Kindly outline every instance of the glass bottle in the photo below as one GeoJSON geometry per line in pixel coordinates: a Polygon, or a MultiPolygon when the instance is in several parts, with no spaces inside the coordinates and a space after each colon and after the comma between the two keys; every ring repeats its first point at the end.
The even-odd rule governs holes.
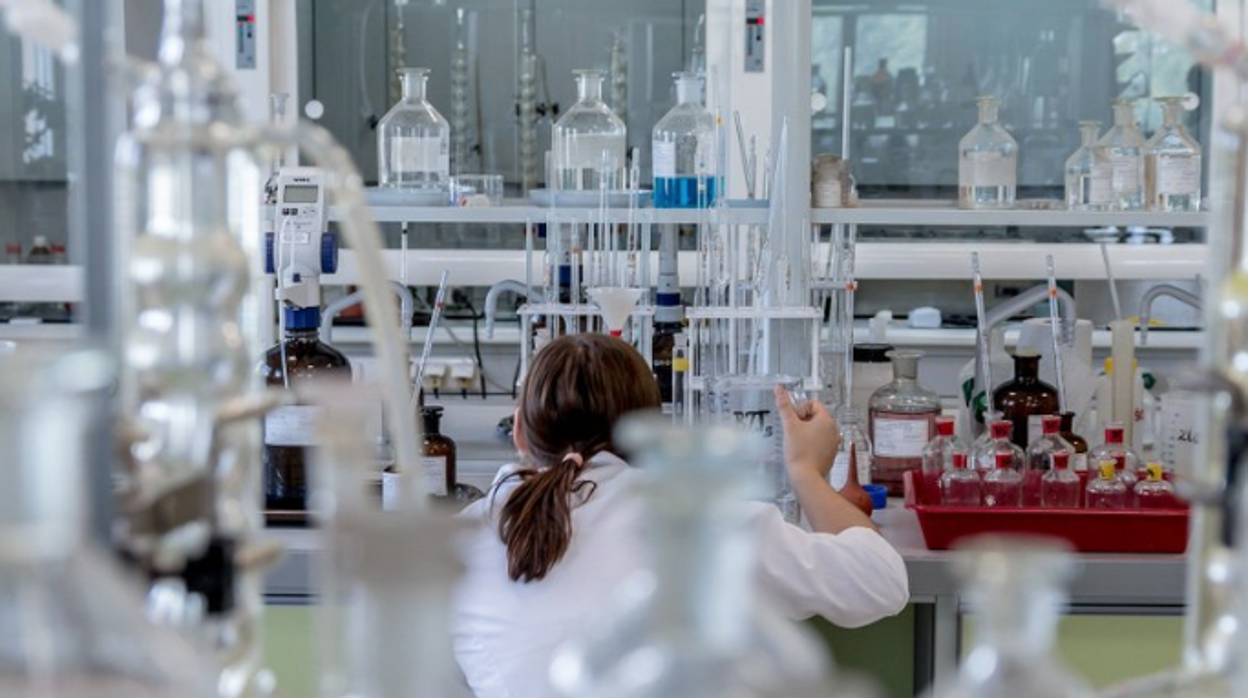
{"type": "Polygon", "coordinates": [[[955,433],[955,419],[951,417],[937,417],[935,421],[936,435],[925,447],[922,454],[922,473],[925,480],[924,491],[930,491],[938,487],[943,473],[953,468],[952,455],[955,450],[962,450],[961,444],[957,441],[955,433]]]}
{"type": "Polygon", "coordinates": [[[1112,169],[1112,184],[1115,207],[1120,210],[1138,210],[1144,207],[1144,152],[1146,141],[1136,121],[1134,104],[1131,100],[1120,99],[1114,101],[1112,106],[1114,118],[1113,125],[1097,143],[1108,153],[1112,169]]]}
{"type": "Polygon", "coordinates": [[[603,186],[610,190],[621,189],[625,164],[626,126],[602,100],[603,72],[596,70],[575,70],[579,100],[553,126],[552,147],[553,189],[565,191],[597,191],[603,186]],[[601,181],[604,173],[609,177],[608,182],[601,181]]]}
{"type": "Polygon", "coordinates": [[[1068,411],[1061,414],[1061,437],[1071,445],[1073,451],[1072,460],[1072,470],[1083,471],[1087,469],[1087,455],[1089,448],[1087,441],[1081,436],[1073,432],[1073,421],[1075,414],[1068,411]]]}
{"type": "Polygon", "coordinates": [[[1088,455],[1089,463],[1099,463],[1103,461],[1109,461],[1114,462],[1119,476],[1130,492],[1135,484],[1139,479],[1141,460],[1135,452],[1125,445],[1125,429],[1121,423],[1111,423],[1105,427],[1104,442],[1090,450],[1088,455]]]}
{"type": "Polygon", "coordinates": [[[1070,469],[1071,452],[1065,451],[1054,451],[1049,455],[1051,468],[1041,477],[1041,506],[1048,508],[1075,508],[1079,506],[1080,497],[1083,486],[1080,477],[1070,469]]]}
{"type": "Polygon", "coordinates": [[[1136,484],[1134,490],[1136,506],[1141,509],[1168,509],[1177,507],[1177,503],[1173,486],[1164,479],[1164,470],[1162,464],[1153,462],[1146,465],[1147,477],[1136,484]]]}
{"type": "Polygon", "coordinates": [[[1003,414],[1003,418],[1013,423],[1012,441],[1022,449],[1041,435],[1041,418],[1046,415],[1054,415],[1060,412],[1058,393],[1054,387],[1040,380],[1039,375],[1040,354],[1019,352],[1014,355],[1015,375],[1013,379],[999,386],[993,393],[993,405],[1003,414]]]}
{"type": "Polygon", "coordinates": [[[871,484],[873,457],[873,448],[870,440],[862,427],[862,418],[860,410],[850,407],[837,410],[836,417],[841,436],[840,449],[836,456],[830,475],[830,484],[839,492],[848,480],[848,472],[853,469],[859,484],[871,484]]]}
{"type": "Polygon", "coordinates": [[[1163,124],[1145,146],[1146,203],[1147,209],[1162,211],[1198,211],[1201,204],[1201,146],[1186,132],[1181,123],[1183,97],[1163,97],[1156,100],[1161,106],[1163,115],[1163,124]]]}
{"type": "Polygon", "coordinates": [[[1001,452],[996,454],[995,468],[983,476],[982,483],[983,504],[987,507],[1019,507],[1021,500],[1023,477],[1015,468],[1014,461],[1012,454],[1001,452]]]}
{"type": "MultiPolygon", "coordinates": [[[[263,461],[265,484],[265,505],[268,510],[302,512],[307,510],[307,482],[306,448],[317,444],[315,429],[319,408],[308,405],[287,405],[267,413],[264,422],[264,440],[263,461]]],[[[284,312],[285,335],[283,340],[266,352],[259,370],[267,386],[295,390],[302,384],[326,380],[341,380],[349,383],[352,375],[349,361],[341,352],[319,341],[317,334],[320,323],[320,308],[285,307],[284,312]]]]}
{"type": "Polygon", "coordinates": [[[457,484],[456,443],[450,438],[442,434],[440,430],[441,420],[444,408],[440,406],[426,406],[422,408],[423,436],[423,446],[422,451],[424,475],[426,482],[426,491],[434,496],[443,497],[453,495],[457,484]]]}
{"type": "Polygon", "coordinates": [[[973,646],[952,680],[935,688],[932,698],[983,698],[1003,696],[1014,698],[1080,698],[1093,695],[1091,690],[1059,660],[1053,645],[1065,598],[1061,588],[1074,571],[1069,549],[1057,539],[1019,536],[982,536],[960,548],[954,561],[964,594],[976,621],[973,646]]]}
{"type": "Polygon", "coordinates": [[[1005,420],[990,421],[987,432],[988,439],[976,443],[971,452],[972,466],[984,476],[996,467],[999,454],[1008,454],[1012,459],[1014,468],[1020,471],[1025,467],[1026,459],[1025,452],[1011,441],[1011,435],[1013,428],[1013,423],[1005,420]]]}
{"type": "Polygon", "coordinates": [[[998,102],[995,97],[983,96],[977,100],[979,121],[959,142],[959,207],[968,209],[991,208],[1005,208],[1013,205],[1016,191],[1018,146],[1016,141],[998,122],[998,102]]]}
{"type": "Polygon", "coordinates": [[[1125,484],[1117,477],[1114,460],[1100,460],[1097,467],[1097,476],[1088,483],[1086,490],[1086,507],[1090,509],[1125,509],[1127,505],[1127,489],[1125,484]]]}
{"type": "Polygon", "coordinates": [[[654,300],[654,329],[652,343],[652,366],[658,383],[663,404],[670,405],[673,400],[673,382],[672,365],[675,336],[683,331],[684,309],[680,291],[678,261],[678,229],[674,226],[665,226],[661,232],[659,258],[659,271],[654,300]]]}
{"type": "Polygon", "coordinates": [[[447,190],[449,186],[450,127],[447,121],[426,99],[426,90],[429,70],[424,68],[402,68],[398,70],[402,89],[402,98],[378,123],[378,145],[379,185],[385,187],[438,192],[447,190]]]}
{"type": "Polygon", "coordinates": [[[759,603],[755,581],[756,538],[735,503],[749,490],[750,462],[762,457],[766,449],[755,434],[726,425],[688,429],[650,418],[638,418],[620,425],[617,441],[637,455],[639,494],[645,508],[643,540],[649,563],[634,573],[607,602],[605,615],[556,650],[549,672],[555,694],[571,698],[610,696],[614,698],[707,698],[725,696],[824,696],[828,680],[826,653],[798,626],[781,620],[768,605],[759,603]],[[647,671],[636,671],[638,661],[646,663],[647,671]]]}
{"type": "Polygon", "coordinates": [[[704,81],[701,75],[686,73],[675,73],[677,104],[653,127],[652,144],[653,184],[653,200],[655,208],[708,208],[715,204],[717,193],[715,154],[715,119],[703,105],[704,81]]]}
{"type": "Polygon", "coordinates": [[[1098,142],[1100,121],[1080,121],[1082,144],[1065,163],[1065,196],[1068,209],[1101,211],[1113,209],[1115,198],[1113,187],[1113,166],[1109,154],[1098,142]]]}
{"type": "Polygon", "coordinates": [[[1030,443],[1026,451],[1026,460],[1027,466],[1024,476],[1023,506],[1039,506],[1041,502],[1041,480],[1045,472],[1049,470],[1052,464],[1052,456],[1057,453],[1072,454],[1074,448],[1060,436],[1061,417],[1054,415],[1045,415],[1042,419],[1042,435],[1030,443]]]}
{"type": "Polygon", "coordinates": [[[888,354],[893,363],[894,380],[875,392],[869,402],[869,435],[874,448],[874,459],[872,465],[872,482],[885,485],[892,496],[901,496],[903,492],[904,472],[921,469],[923,451],[934,432],[934,423],[941,410],[939,396],[919,383],[917,379],[921,351],[897,350],[888,354]]]}
{"type": "Polygon", "coordinates": [[[968,454],[964,451],[956,450],[951,453],[951,468],[939,476],[939,487],[941,498],[941,503],[946,506],[979,506],[981,502],[981,483],[979,473],[975,470],[968,467],[968,454]]]}
{"type": "Polygon", "coordinates": [[[152,625],[146,618],[140,585],[131,572],[119,568],[115,552],[101,547],[87,532],[91,513],[88,495],[89,449],[97,447],[95,425],[105,412],[104,397],[112,386],[111,359],[91,351],[19,350],[0,356],[0,477],[0,540],[0,627],[5,628],[0,646],[0,693],[11,698],[208,698],[218,696],[216,678],[197,647],[192,647],[178,631],[152,625]]]}

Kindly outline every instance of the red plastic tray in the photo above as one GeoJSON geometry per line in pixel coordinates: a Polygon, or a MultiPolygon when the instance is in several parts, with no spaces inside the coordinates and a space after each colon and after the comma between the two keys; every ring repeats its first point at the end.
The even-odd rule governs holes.
{"type": "Polygon", "coordinates": [[[912,472],[905,474],[906,507],[915,511],[927,547],[932,550],[950,550],[961,538],[986,533],[1015,533],[1047,535],[1067,540],[1078,552],[1176,554],[1185,552],[1188,540],[1189,512],[1186,507],[1171,509],[1116,511],[1023,507],[1006,509],[944,506],[930,503],[938,500],[938,493],[929,492],[932,486],[912,472]]]}

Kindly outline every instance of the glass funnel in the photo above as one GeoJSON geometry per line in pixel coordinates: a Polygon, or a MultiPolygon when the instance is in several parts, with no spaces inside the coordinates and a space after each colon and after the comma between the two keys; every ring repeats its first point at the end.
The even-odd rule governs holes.
{"type": "Polygon", "coordinates": [[[975,617],[974,645],[954,679],[933,691],[931,698],[1058,698],[1091,697],[1092,691],[1060,661],[1053,648],[1060,611],[1065,601],[1062,587],[1073,571],[1073,558],[1063,543],[1054,539],[1013,536],[988,536],[974,539],[961,547],[955,562],[963,591],[975,617]]]}
{"type": "Polygon", "coordinates": [[[567,191],[597,191],[604,186],[609,190],[620,190],[625,166],[626,126],[602,99],[603,72],[595,70],[574,71],[577,80],[578,100],[553,126],[552,149],[553,189],[567,191]]]}
{"type": "Polygon", "coordinates": [[[717,188],[715,155],[716,141],[715,117],[703,106],[704,79],[701,75],[686,73],[675,73],[677,104],[654,126],[652,140],[653,186],[653,200],[655,208],[708,208],[716,202],[717,188]]]}
{"type": "Polygon", "coordinates": [[[206,698],[217,696],[213,676],[192,648],[171,630],[154,627],[145,618],[139,582],[117,568],[113,554],[99,548],[85,535],[89,511],[85,482],[94,422],[103,408],[102,396],[112,385],[108,358],[91,352],[35,353],[26,350],[0,355],[0,475],[4,483],[0,494],[0,614],[0,694],[13,698],[206,698]]]}
{"type": "Polygon", "coordinates": [[[439,191],[446,190],[449,184],[450,128],[447,121],[427,100],[426,93],[429,70],[422,68],[403,68],[398,70],[402,89],[402,98],[378,123],[379,186],[405,189],[439,191]]]}
{"type": "Polygon", "coordinates": [[[998,122],[998,102],[995,97],[985,96],[977,100],[979,121],[959,142],[958,178],[959,184],[959,207],[972,209],[987,208],[1005,208],[1013,205],[1016,193],[1018,145],[1014,138],[998,122]]]}
{"type": "Polygon", "coordinates": [[[754,590],[756,535],[744,516],[742,497],[748,494],[753,473],[748,464],[771,450],[756,434],[723,425],[684,430],[658,418],[642,418],[623,423],[617,433],[618,443],[637,455],[645,513],[645,537],[650,563],[617,587],[607,613],[582,635],[557,650],[551,669],[552,684],[561,695],[571,698],[693,698],[810,696],[827,694],[828,670],[824,652],[793,624],[774,614],[754,590]]]}
{"type": "Polygon", "coordinates": [[[1145,145],[1146,203],[1149,210],[1168,211],[1195,211],[1201,208],[1201,147],[1186,131],[1181,124],[1183,97],[1165,97],[1156,99],[1163,111],[1163,125],[1145,145]]]}
{"type": "Polygon", "coordinates": [[[1108,155],[1112,169],[1112,183],[1115,207],[1121,210],[1137,210],[1143,208],[1144,196],[1144,152],[1146,141],[1136,121],[1134,103],[1130,100],[1121,99],[1113,101],[1114,124],[1098,142],[1108,155]]]}
{"type": "Polygon", "coordinates": [[[802,380],[793,376],[772,375],[768,376],[724,376],[707,378],[703,407],[710,424],[726,425],[760,434],[766,446],[765,457],[757,461],[755,498],[775,503],[787,520],[794,523],[800,520],[800,511],[789,479],[784,453],[783,427],[776,406],[774,388],[778,385],[783,385],[797,403],[805,398],[798,393],[802,380]]]}
{"type": "Polygon", "coordinates": [[[1088,210],[1101,211],[1111,209],[1116,201],[1113,185],[1113,164],[1108,152],[1098,142],[1100,121],[1080,121],[1082,144],[1065,163],[1065,194],[1067,208],[1073,210],[1088,210]]]}

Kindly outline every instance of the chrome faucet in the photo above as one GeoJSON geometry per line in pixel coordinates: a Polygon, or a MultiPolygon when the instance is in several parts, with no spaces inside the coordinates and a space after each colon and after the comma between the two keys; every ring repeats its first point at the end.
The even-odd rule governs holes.
{"type": "Polygon", "coordinates": [[[528,287],[521,282],[508,279],[496,283],[489,289],[485,301],[485,324],[484,333],[487,339],[493,338],[495,321],[499,296],[506,291],[528,298],[540,294],[540,290],[528,287]]]}
{"type": "MultiPolygon", "coordinates": [[[[978,328],[978,332],[984,333],[990,342],[992,329],[1022,311],[1048,299],[1048,286],[1043,284],[1033,287],[1002,303],[995,306],[985,314],[985,327],[978,328]]],[[[1059,288],[1057,292],[1062,324],[1062,333],[1059,339],[1064,344],[1072,343],[1077,316],[1075,300],[1066,290],[1059,288]]],[[[977,382],[981,377],[988,378],[980,352],[976,352],[975,365],[975,375],[977,382]]],[[[993,386],[983,386],[986,393],[992,390],[993,386]]]]}
{"type": "Polygon", "coordinates": [[[1141,298],[1139,315],[1140,329],[1140,346],[1147,346],[1153,303],[1160,297],[1170,297],[1199,311],[1203,311],[1203,299],[1191,292],[1171,284],[1162,284],[1151,287],[1141,298]]]}

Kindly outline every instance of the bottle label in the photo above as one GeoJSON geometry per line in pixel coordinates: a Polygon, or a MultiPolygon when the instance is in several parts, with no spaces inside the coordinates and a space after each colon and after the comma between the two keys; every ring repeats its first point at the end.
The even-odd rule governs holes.
{"type": "Polygon", "coordinates": [[[1139,191],[1140,185],[1140,156],[1136,154],[1117,154],[1112,156],[1112,174],[1113,188],[1116,192],[1127,193],[1139,191]]]}
{"type": "Polygon", "coordinates": [[[988,151],[971,151],[963,153],[959,163],[959,182],[966,186],[985,187],[1016,186],[1016,158],[1012,155],[988,151]]]}
{"type": "Polygon", "coordinates": [[[1115,169],[1109,165],[1093,166],[1090,174],[1087,194],[1088,199],[1085,203],[1092,205],[1106,205],[1114,202],[1115,194],[1113,174],[1115,169]]]}
{"type": "Polygon", "coordinates": [[[425,136],[423,137],[395,137],[391,142],[391,162],[393,171],[402,173],[427,172],[441,173],[449,171],[449,152],[443,150],[441,137],[434,136],[425,136]]]}
{"type": "Polygon", "coordinates": [[[929,420],[925,417],[918,419],[892,419],[877,416],[874,421],[874,452],[877,457],[909,458],[921,457],[924,449],[930,439],[929,428],[929,420]]]}
{"type": "Polygon", "coordinates": [[[312,446],[316,444],[315,427],[322,412],[322,408],[313,406],[287,406],[278,408],[268,413],[264,420],[264,445],[269,446],[312,446]]]}
{"type": "Polygon", "coordinates": [[[1199,191],[1200,183],[1200,170],[1198,158],[1177,158],[1159,159],[1157,181],[1157,190],[1159,194],[1168,195],[1181,195],[1194,194],[1199,191]]]}
{"type": "Polygon", "coordinates": [[[672,142],[666,142],[654,141],[652,150],[653,164],[653,176],[657,178],[662,177],[676,177],[676,144],[672,142]]]}
{"type": "Polygon", "coordinates": [[[396,510],[398,504],[401,479],[401,473],[382,472],[382,509],[386,511],[396,510]]]}
{"type": "Polygon", "coordinates": [[[1087,471],[1088,463],[1088,453],[1077,453],[1073,455],[1072,464],[1073,469],[1077,472],[1083,472],[1087,471]]]}
{"type": "Polygon", "coordinates": [[[431,495],[440,496],[445,496],[449,495],[446,481],[447,467],[447,459],[444,455],[435,457],[422,457],[422,468],[425,478],[426,492],[431,495]]]}

